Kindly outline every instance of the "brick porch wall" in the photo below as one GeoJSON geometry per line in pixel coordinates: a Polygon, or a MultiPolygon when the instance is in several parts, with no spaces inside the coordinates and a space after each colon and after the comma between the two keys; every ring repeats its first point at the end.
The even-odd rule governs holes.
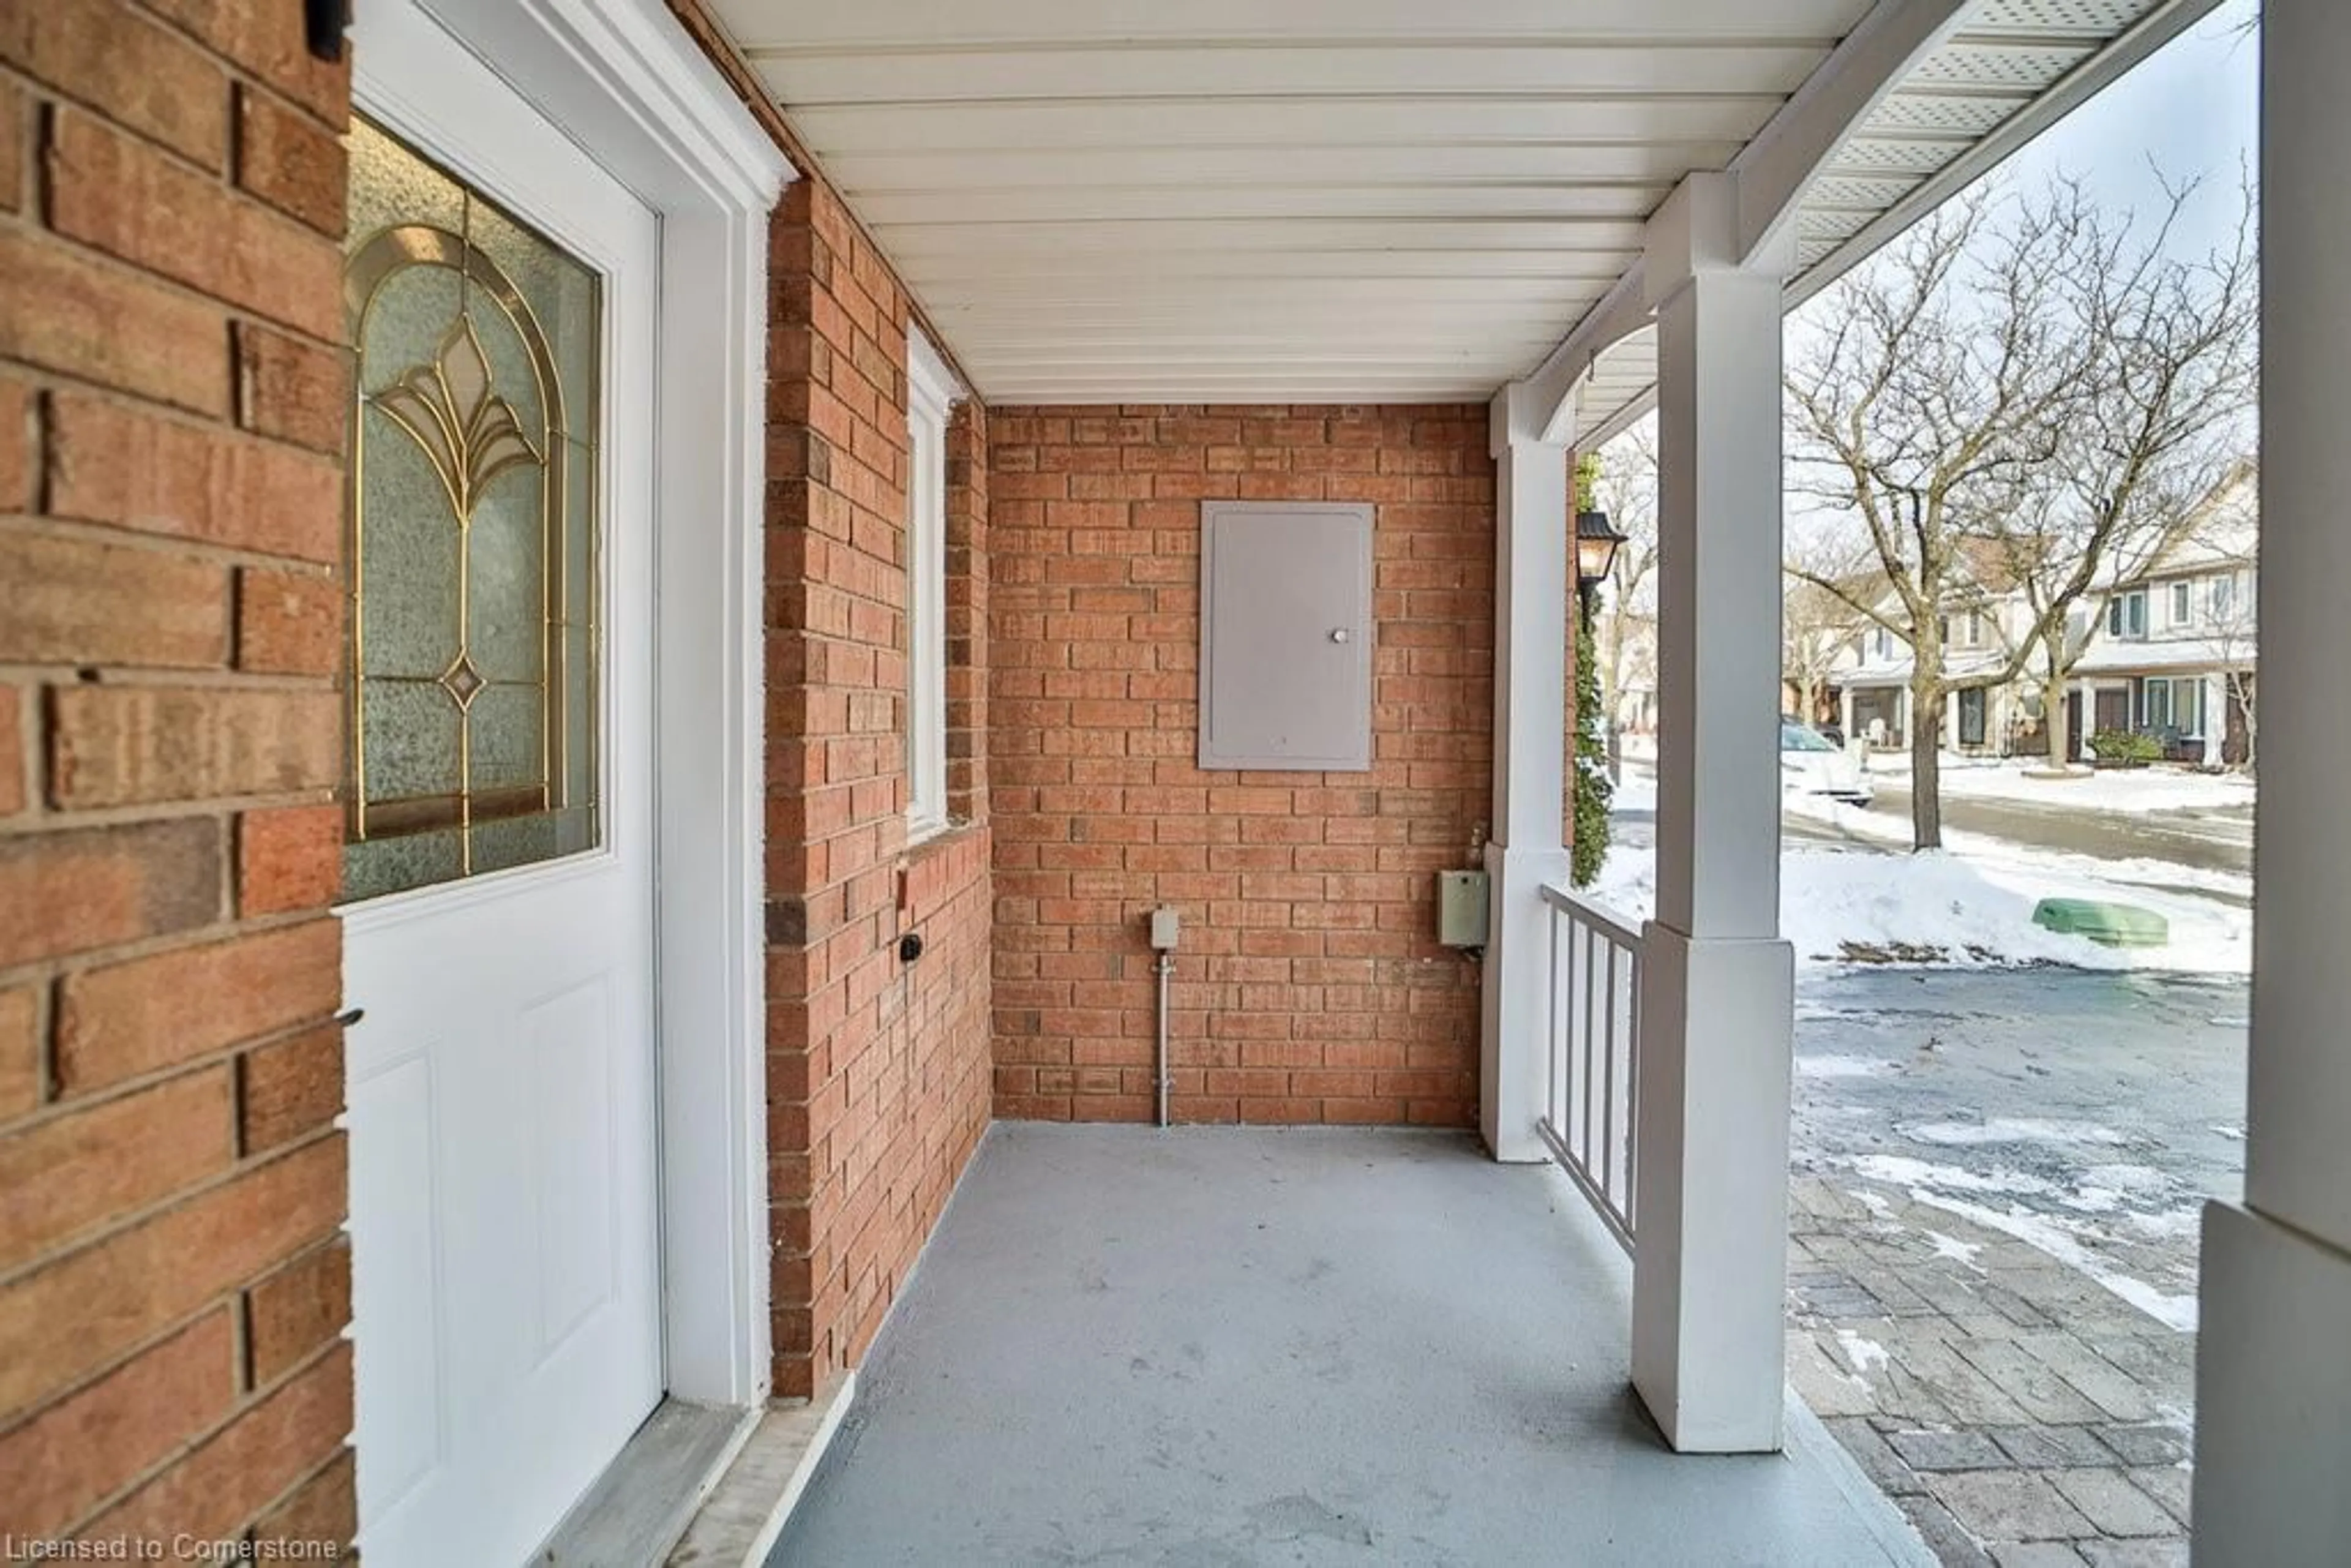
{"type": "Polygon", "coordinates": [[[774,1174],[776,1361],[778,1392],[802,1396],[862,1357],[987,1121],[988,831],[973,736],[984,719],[985,643],[970,618],[986,598],[985,413],[962,407],[949,439],[951,803],[964,823],[910,852],[906,842],[906,692],[907,298],[896,277],[820,175],[793,183],[773,224],[768,475],[768,811],[770,1123],[774,1174]],[[902,963],[896,945],[908,930],[925,937],[923,956],[902,963]]]}
{"type": "Polygon", "coordinates": [[[1173,1008],[1174,1114],[1189,1121],[1474,1124],[1480,977],[1473,963],[1435,944],[1434,871],[1465,864],[1489,810],[1494,476],[1483,405],[1455,407],[1057,407],[992,410],[991,792],[996,836],[995,1104],[1005,1117],[1140,1119],[1151,1114],[1155,987],[1141,923],[1153,904],[1174,904],[1185,919],[1173,1008]],[[1205,772],[1196,768],[1199,502],[1204,497],[1375,502],[1375,766],[1370,773],[1205,772]]]}
{"type": "Polygon", "coordinates": [[[67,1534],[350,1541],[353,1526],[348,1255],[339,1029],[340,926],[325,914],[340,879],[341,742],[343,354],[340,274],[348,75],[305,54],[300,6],[223,0],[76,0],[0,6],[0,1531],[23,1540],[67,1534]]]}

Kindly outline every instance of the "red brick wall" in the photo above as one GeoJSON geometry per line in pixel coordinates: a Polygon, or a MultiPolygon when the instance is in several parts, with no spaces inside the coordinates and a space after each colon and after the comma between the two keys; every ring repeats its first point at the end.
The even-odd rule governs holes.
{"type": "Polygon", "coordinates": [[[768,535],[768,814],[770,1122],[774,1161],[776,1366],[778,1392],[803,1396],[862,1356],[987,1121],[988,835],[976,737],[984,720],[985,646],[973,620],[987,591],[984,413],[960,411],[949,444],[951,806],[966,822],[910,852],[907,843],[907,296],[893,271],[820,176],[791,186],[772,226],[768,535]],[[898,939],[911,930],[925,940],[922,957],[902,962],[898,939]]]}
{"type": "Polygon", "coordinates": [[[1185,1121],[1473,1123],[1479,982],[1475,965],[1435,943],[1434,871],[1464,864],[1489,810],[1494,474],[1484,407],[999,408],[991,412],[991,782],[997,867],[994,1011],[996,1111],[1005,1116],[1135,1120],[1151,1114],[1155,984],[1141,922],[1155,904],[1174,904],[1185,919],[1173,1010],[1174,1113],[1185,1121]],[[1375,502],[1375,766],[1370,773],[1204,772],[1196,767],[1199,500],[1222,497],[1375,502]]]}
{"type": "Polygon", "coordinates": [[[305,54],[299,5],[246,0],[0,5],[0,1533],[350,1539],[353,1530],[348,1299],[340,1030],[340,926],[324,914],[339,883],[340,729],[343,370],[340,274],[347,74],[305,54]]]}
{"type": "Polygon", "coordinates": [[[989,596],[987,434],[985,410],[973,401],[956,406],[948,430],[946,515],[946,609],[948,809],[952,819],[977,821],[987,818],[988,700],[987,621],[989,596]]]}

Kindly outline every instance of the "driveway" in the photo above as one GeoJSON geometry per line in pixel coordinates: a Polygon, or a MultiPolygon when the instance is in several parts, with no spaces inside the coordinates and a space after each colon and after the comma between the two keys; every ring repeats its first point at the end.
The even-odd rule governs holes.
{"type": "Polygon", "coordinates": [[[1791,1375],[1799,1390],[1949,1564],[2186,1563],[2198,1207],[2207,1197],[2234,1197],[2241,1186],[2245,983],[2040,968],[1983,971],[1845,969],[1799,974],[1791,1269],[1791,1375]]]}
{"type": "MultiPolygon", "coordinates": [[[[2207,1197],[2234,1197],[2241,1188],[2247,987],[2242,979],[2032,967],[1937,969],[1806,966],[1797,971],[1789,1343],[1791,1382],[1947,1563],[1970,1568],[2181,1563],[2187,1557],[2199,1210],[2207,1197]]],[[[2250,814],[2233,810],[2108,812],[2000,800],[1946,800],[1947,826],[2053,851],[2241,873],[2250,868],[2250,814]]],[[[1866,852],[1888,847],[1830,822],[1790,814],[1787,838],[1866,852]]],[[[1615,813],[1617,841],[1632,847],[1654,842],[1654,814],[1636,809],[1615,813]]],[[[1903,781],[1881,779],[1876,810],[1907,819],[1903,781]]]]}
{"type": "Polygon", "coordinates": [[[2192,1217],[2206,1197],[2236,1197],[2241,1185],[2247,992],[2245,981],[2050,968],[1955,971],[1841,968],[1799,977],[1794,1166],[1799,1174],[1858,1176],[2004,1210],[2013,1207],[2086,1235],[2085,1245],[2167,1293],[2194,1291],[2192,1217]]]}

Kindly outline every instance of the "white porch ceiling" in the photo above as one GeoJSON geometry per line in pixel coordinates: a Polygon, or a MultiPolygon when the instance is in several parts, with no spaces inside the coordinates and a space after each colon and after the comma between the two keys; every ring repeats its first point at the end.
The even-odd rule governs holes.
{"type": "MultiPolygon", "coordinates": [[[[910,287],[981,394],[995,402],[1478,401],[1536,366],[1639,257],[1644,221],[1686,172],[1727,167],[1872,7],[1868,0],[712,0],[715,13],[910,287]]],[[[1975,0],[1964,20],[1863,121],[1807,191],[1798,218],[1805,294],[2213,4],[2213,0],[1975,0]]],[[[1654,349],[1642,332],[1602,352],[1574,408],[1578,433],[1593,436],[1639,408],[1654,375],[1654,349]]]]}

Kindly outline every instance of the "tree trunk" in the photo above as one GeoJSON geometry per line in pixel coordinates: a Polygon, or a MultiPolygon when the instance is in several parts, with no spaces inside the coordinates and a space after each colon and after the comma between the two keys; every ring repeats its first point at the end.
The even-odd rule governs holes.
{"type": "Polygon", "coordinates": [[[1914,678],[1910,685],[1911,707],[1910,749],[1912,761],[1911,782],[1914,852],[1942,848],[1939,790],[1939,747],[1947,696],[1939,680],[1914,678]]]}
{"type": "MultiPolygon", "coordinates": [[[[2045,735],[2048,738],[2050,767],[2062,771],[2070,768],[2074,761],[2071,752],[2073,741],[2064,692],[2071,670],[2064,653],[2067,636],[2062,622],[2040,639],[2047,673],[2040,681],[2045,735]]],[[[2085,713],[2085,727],[2091,722],[2091,715],[2085,713]]]]}
{"type": "Polygon", "coordinates": [[[2071,767],[2071,737],[2065,695],[2065,679],[2059,675],[2041,681],[2044,731],[2048,740],[2050,767],[2061,770],[2071,767]]]}

